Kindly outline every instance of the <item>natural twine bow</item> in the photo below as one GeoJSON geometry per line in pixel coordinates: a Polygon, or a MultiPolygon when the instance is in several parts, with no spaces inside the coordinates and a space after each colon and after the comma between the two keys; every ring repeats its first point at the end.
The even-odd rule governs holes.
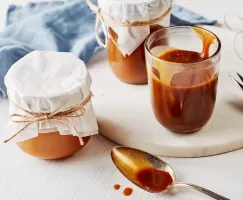
{"type": "Polygon", "coordinates": [[[18,135],[29,126],[34,123],[52,120],[59,121],[63,123],[67,124],[74,129],[76,133],[80,140],[81,145],[83,145],[84,144],[82,138],[78,136],[79,135],[79,134],[76,128],[65,119],[69,118],[73,118],[82,116],[86,114],[86,109],[83,107],[91,100],[92,94],[93,93],[89,93],[89,94],[79,105],[68,108],[62,111],[58,110],[54,112],[35,112],[29,111],[21,107],[15,103],[9,98],[9,101],[15,106],[23,112],[25,114],[14,114],[10,115],[10,121],[14,122],[15,123],[27,123],[26,125],[10,138],[4,141],[6,143],[8,142],[18,135]],[[77,111],[80,111],[80,114],[76,114],[77,111]],[[15,118],[17,117],[18,119],[15,118]]]}
{"type": "Polygon", "coordinates": [[[102,9],[92,3],[91,0],[87,0],[87,3],[91,10],[96,13],[96,23],[95,27],[96,37],[98,43],[102,48],[106,48],[107,46],[107,37],[109,33],[109,35],[113,43],[118,47],[118,46],[115,40],[109,30],[107,25],[107,21],[109,24],[113,24],[117,26],[130,27],[136,27],[147,26],[155,24],[159,22],[166,16],[171,12],[171,7],[170,7],[163,13],[158,17],[148,21],[138,21],[130,22],[126,21],[122,22],[114,19],[109,15],[102,11],[102,9]],[[105,40],[105,42],[103,42],[99,35],[98,30],[99,22],[101,22],[103,26],[102,27],[106,37],[105,40]]]}

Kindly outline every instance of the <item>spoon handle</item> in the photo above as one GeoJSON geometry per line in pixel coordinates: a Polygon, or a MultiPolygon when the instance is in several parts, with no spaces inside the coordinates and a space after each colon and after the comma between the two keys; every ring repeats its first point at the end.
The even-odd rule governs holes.
{"type": "Polygon", "coordinates": [[[218,194],[214,192],[199,186],[193,184],[181,182],[180,183],[176,183],[173,187],[186,187],[194,189],[211,197],[217,200],[231,200],[218,194]]]}

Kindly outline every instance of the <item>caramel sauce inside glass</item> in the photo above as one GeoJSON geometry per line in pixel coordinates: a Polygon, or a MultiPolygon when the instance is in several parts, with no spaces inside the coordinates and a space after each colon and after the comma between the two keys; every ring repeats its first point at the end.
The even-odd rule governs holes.
{"type": "Polygon", "coordinates": [[[17,143],[17,144],[21,150],[30,155],[33,156],[43,159],[58,159],[67,157],[72,155],[84,147],[88,142],[90,138],[90,136],[82,138],[84,143],[83,147],[82,145],[81,145],[78,137],[70,135],[62,135],[61,136],[59,132],[52,132],[48,133],[39,133],[37,137],[33,138],[20,142],[17,143]]]}
{"type": "Polygon", "coordinates": [[[157,56],[157,58],[170,63],[178,63],[177,68],[175,67],[174,71],[172,70],[171,75],[165,75],[163,71],[157,66],[152,66],[152,78],[151,82],[152,92],[152,106],[157,120],[164,126],[172,131],[181,132],[191,132],[197,130],[206,124],[212,115],[216,99],[217,86],[218,80],[218,75],[215,71],[215,67],[212,67],[213,63],[208,59],[210,46],[215,39],[215,37],[196,27],[192,27],[194,31],[198,34],[203,43],[203,49],[201,53],[192,51],[177,49],[171,49],[164,52],[157,56]],[[178,70],[180,65],[185,69],[182,70],[178,70]]]}

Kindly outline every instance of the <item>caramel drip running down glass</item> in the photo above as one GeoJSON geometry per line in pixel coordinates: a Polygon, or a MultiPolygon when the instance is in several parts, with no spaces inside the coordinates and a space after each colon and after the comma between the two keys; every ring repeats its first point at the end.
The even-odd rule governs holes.
{"type": "Polygon", "coordinates": [[[153,111],[158,122],[168,129],[177,132],[192,132],[197,130],[204,126],[209,120],[213,112],[216,99],[221,45],[220,41],[216,35],[209,31],[203,28],[186,26],[180,27],[175,26],[163,29],[155,32],[150,35],[145,42],[145,51],[149,85],[151,93],[151,100],[153,111]]]}

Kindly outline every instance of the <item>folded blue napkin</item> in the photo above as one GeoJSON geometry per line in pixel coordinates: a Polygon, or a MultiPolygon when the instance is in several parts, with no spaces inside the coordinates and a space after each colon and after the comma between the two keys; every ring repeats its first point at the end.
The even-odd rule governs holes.
{"type": "MultiPolygon", "coordinates": [[[[7,13],[6,29],[0,34],[0,96],[6,98],[7,96],[6,89],[4,83],[4,76],[12,65],[21,58],[32,51],[39,50],[65,52],[71,52],[82,60],[87,63],[90,57],[99,49],[95,37],[94,22],[95,24],[95,14],[91,12],[91,11],[84,0],[66,0],[61,1],[46,2],[34,3],[30,3],[23,6],[10,6],[7,13]]],[[[212,25],[216,23],[216,21],[205,18],[182,7],[177,5],[173,5],[171,21],[171,24],[176,25],[188,25],[205,24],[212,25]]]]}

